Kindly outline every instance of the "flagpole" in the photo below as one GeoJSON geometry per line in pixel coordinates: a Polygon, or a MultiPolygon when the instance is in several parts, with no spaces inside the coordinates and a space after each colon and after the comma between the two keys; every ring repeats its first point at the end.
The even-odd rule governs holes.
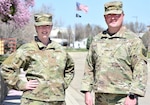
{"type": "MultiPolygon", "coordinates": [[[[75,48],[75,28],[76,24],[75,26],[76,22],[76,15],[75,17],[75,21],[73,34],[73,48],[75,48]]],[[[76,1],[75,3],[75,15],[76,13],[76,1]]]]}

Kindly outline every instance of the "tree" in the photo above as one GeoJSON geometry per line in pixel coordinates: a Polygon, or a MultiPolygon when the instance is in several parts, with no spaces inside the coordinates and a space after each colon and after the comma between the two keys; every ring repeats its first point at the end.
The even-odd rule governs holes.
{"type": "Polygon", "coordinates": [[[62,37],[62,32],[60,31],[59,30],[57,34],[58,38],[62,38],[63,36],[62,37]]]}
{"type": "Polygon", "coordinates": [[[84,26],[81,24],[75,24],[75,41],[79,41],[83,39],[84,37],[84,26]]]}
{"type": "Polygon", "coordinates": [[[103,28],[97,25],[95,25],[93,29],[92,35],[94,36],[103,31],[103,28]]]}
{"type": "Polygon", "coordinates": [[[146,25],[142,23],[136,22],[131,22],[129,23],[128,23],[123,24],[132,31],[136,33],[140,33],[145,31],[146,27],[146,25]]]}
{"type": "Polygon", "coordinates": [[[34,0],[0,0],[0,17],[1,21],[8,24],[12,24],[16,27],[22,27],[26,25],[28,23],[29,23],[30,18],[31,14],[30,15],[29,7],[32,7],[34,4],[34,0]]]}
{"type": "Polygon", "coordinates": [[[52,6],[42,4],[42,6],[40,8],[33,11],[35,13],[51,13],[51,15],[53,10],[54,10],[52,7],[52,6]]]}
{"type": "Polygon", "coordinates": [[[73,40],[73,34],[71,26],[69,25],[67,28],[68,36],[68,38],[69,46],[71,42],[72,44],[73,40]]]}
{"type": "Polygon", "coordinates": [[[146,48],[150,51],[150,31],[147,31],[142,37],[143,44],[144,44],[146,48]]]}
{"type": "Polygon", "coordinates": [[[35,34],[34,26],[32,22],[29,22],[28,25],[25,26],[21,28],[16,28],[11,24],[6,24],[4,23],[0,24],[0,38],[17,38],[17,44],[21,45],[21,44],[31,41],[33,39],[33,35],[35,34]]]}
{"type": "Polygon", "coordinates": [[[92,26],[89,24],[88,23],[85,27],[85,33],[84,38],[92,35],[92,26]]]}

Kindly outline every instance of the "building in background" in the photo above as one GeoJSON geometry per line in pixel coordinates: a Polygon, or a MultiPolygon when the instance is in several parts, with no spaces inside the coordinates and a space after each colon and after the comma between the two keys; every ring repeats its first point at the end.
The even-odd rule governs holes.
{"type": "Polygon", "coordinates": [[[0,38],[0,55],[9,54],[10,54],[15,51],[16,51],[17,41],[16,43],[16,38],[0,38]]]}

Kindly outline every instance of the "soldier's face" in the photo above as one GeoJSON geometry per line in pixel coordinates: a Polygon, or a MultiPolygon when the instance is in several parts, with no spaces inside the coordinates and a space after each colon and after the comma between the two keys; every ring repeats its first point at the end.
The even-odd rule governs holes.
{"type": "Polygon", "coordinates": [[[107,23],[108,27],[115,27],[113,28],[117,27],[120,27],[122,24],[124,16],[123,12],[122,14],[112,14],[104,15],[106,23],[107,23]]]}
{"type": "Polygon", "coordinates": [[[39,26],[35,26],[36,30],[37,33],[39,38],[42,39],[49,38],[50,33],[52,29],[52,25],[43,25],[39,26]]]}

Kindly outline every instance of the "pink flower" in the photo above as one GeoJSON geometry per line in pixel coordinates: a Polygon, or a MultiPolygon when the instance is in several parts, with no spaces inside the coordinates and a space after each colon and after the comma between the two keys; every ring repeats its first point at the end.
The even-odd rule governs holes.
{"type": "Polygon", "coordinates": [[[31,6],[32,8],[34,4],[34,0],[0,0],[0,18],[2,22],[8,23],[12,23],[16,26],[14,27],[22,27],[24,26],[29,22],[31,14],[30,13],[29,9],[31,6]]]}

